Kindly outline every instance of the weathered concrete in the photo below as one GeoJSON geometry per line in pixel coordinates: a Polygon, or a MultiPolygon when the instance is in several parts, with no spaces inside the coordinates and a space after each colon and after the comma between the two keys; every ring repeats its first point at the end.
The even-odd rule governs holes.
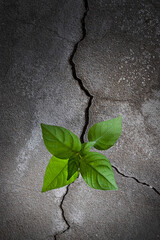
{"type": "Polygon", "coordinates": [[[75,240],[86,239],[111,240],[115,239],[122,240],[154,240],[160,238],[159,225],[159,194],[150,185],[159,191],[159,141],[160,95],[159,86],[160,44],[159,40],[160,30],[159,20],[160,6],[158,0],[144,0],[140,1],[122,0],[88,0],[89,11],[87,12],[82,1],[50,1],[16,1],[8,0],[0,4],[1,8],[1,43],[0,72],[2,93],[1,160],[1,219],[0,240],[26,240],[30,239],[37,240],[66,239],[75,240]],[[119,187],[119,191],[97,191],[89,188],[80,177],[76,182],[69,186],[69,191],[65,196],[66,188],[52,191],[42,194],[41,190],[44,174],[50,155],[45,148],[41,136],[40,122],[64,126],[80,136],[83,128],[86,123],[84,114],[89,100],[72,76],[72,72],[68,60],[73,52],[76,69],[76,73],[86,89],[93,97],[92,105],[89,109],[89,127],[96,122],[105,120],[123,114],[123,133],[116,145],[104,153],[123,175],[115,171],[116,182],[119,187]],[[81,29],[81,19],[85,15],[85,26],[81,29]],[[65,217],[63,216],[61,207],[63,208],[65,217]],[[137,183],[138,180],[147,184],[137,183]],[[85,37],[80,43],[81,36],[85,37]],[[135,177],[135,179],[126,177],[125,176],[135,177]],[[70,226],[68,230],[67,222],[70,226]],[[86,36],[84,32],[86,27],[86,36]]]}
{"type": "Polygon", "coordinates": [[[134,176],[140,180],[146,182],[155,187],[159,188],[158,178],[159,174],[160,144],[159,140],[160,134],[159,122],[160,116],[160,57],[159,53],[160,47],[160,8],[159,1],[134,1],[130,0],[124,1],[114,1],[89,1],[89,10],[86,22],[87,35],[84,41],[80,45],[74,59],[78,77],[82,79],[84,85],[94,97],[93,103],[90,109],[90,123],[89,127],[96,122],[105,120],[122,114],[123,120],[123,133],[121,138],[116,145],[116,146],[106,153],[113,163],[124,173],[134,176]]]}
{"type": "Polygon", "coordinates": [[[41,191],[45,169],[50,159],[50,155],[45,148],[41,136],[40,122],[63,126],[69,129],[79,136],[81,135],[82,129],[85,122],[84,111],[87,105],[87,98],[84,93],[80,90],[78,83],[73,79],[72,74],[68,60],[75,44],[81,36],[81,25],[80,20],[83,15],[84,7],[82,1],[30,1],[5,1],[1,7],[1,11],[3,15],[1,19],[1,72],[2,103],[1,110],[2,117],[1,128],[1,203],[1,223],[0,240],[7,240],[12,239],[20,240],[35,239],[33,240],[48,239],[53,239],[55,234],[66,229],[66,225],[59,207],[62,197],[65,192],[65,188],[48,193],[42,194],[41,191]]]}
{"type": "MultiPolygon", "coordinates": [[[[160,112],[160,79],[159,68],[160,64],[159,51],[160,48],[159,29],[160,6],[158,1],[97,1],[89,0],[89,11],[86,20],[86,25],[87,35],[83,42],[80,43],[74,58],[77,74],[93,98],[89,116],[90,121],[88,128],[94,123],[112,118],[122,114],[123,118],[123,133],[116,145],[104,153],[110,159],[111,163],[119,169],[119,174],[115,171],[117,183],[119,187],[118,192],[103,192],[90,189],[82,180],[77,181],[71,186],[63,204],[66,217],[70,225],[70,229],[60,236],[58,239],[62,240],[67,239],[106,239],[110,240],[115,239],[148,240],[160,238],[160,233],[158,225],[160,220],[159,207],[159,194],[152,187],[159,191],[159,166],[160,147],[159,142],[160,130],[159,126],[160,112]]],[[[87,140],[87,133],[85,137],[87,140]]]]}
{"type": "Polygon", "coordinates": [[[136,240],[146,239],[148,240],[160,238],[159,231],[159,196],[151,189],[135,182],[135,180],[121,177],[121,175],[116,174],[116,180],[119,186],[119,191],[100,191],[89,188],[81,178],[70,186],[69,191],[66,197],[63,205],[65,210],[65,215],[71,226],[71,228],[59,237],[60,240],[70,240],[74,239],[83,240],[81,239],[90,240],[104,239],[129,240],[127,239],[136,240]]]}

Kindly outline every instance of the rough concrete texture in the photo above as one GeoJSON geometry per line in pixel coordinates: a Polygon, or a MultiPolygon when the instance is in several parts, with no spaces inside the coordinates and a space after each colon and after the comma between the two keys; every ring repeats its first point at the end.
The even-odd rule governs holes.
{"type": "Polygon", "coordinates": [[[105,120],[122,114],[123,118],[123,133],[121,138],[115,146],[105,154],[110,157],[111,162],[115,164],[122,172],[134,176],[140,180],[145,181],[156,188],[160,187],[157,180],[159,175],[160,144],[159,140],[160,134],[159,122],[160,116],[160,57],[159,53],[160,47],[160,2],[152,1],[129,1],[89,1],[90,9],[86,21],[87,35],[85,39],[80,45],[76,54],[75,59],[77,74],[83,81],[84,85],[94,97],[94,100],[90,110],[90,126],[96,122],[105,120]]]}
{"type": "Polygon", "coordinates": [[[82,179],[77,181],[70,186],[68,194],[63,205],[65,210],[65,214],[71,227],[70,227],[69,231],[67,231],[58,238],[61,240],[66,239],[70,240],[75,239],[81,240],[86,239],[91,239],[95,240],[100,239],[115,239],[119,240],[126,239],[124,240],[158,239],[160,238],[159,231],[159,196],[150,189],[149,188],[138,183],[134,180],[123,177],[116,173],[116,180],[119,186],[119,191],[96,191],[88,187],[82,179]]]}
{"type": "Polygon", "coordinates": [[[1,190],[1,220],[0,239],[5,240],[49,240],[54,239],[67,240],[83,239],[114,240],[151,240],[160,239],[159,223],[160,219],[159,208],[159,170],[160,146],[159,142],[160,132],[159,126],[160,112],[160,23],[160,2],[156,0],[144,0],[140,1],[124,0],[88,0],[89,10],[87,6],[87,1],[49,1],[15,1],[9,0],[0,3],[1,13],[1,44],[0,69],[2,102],[1,107],[1,190]],[[123,116],[123,133],[116,145],[104,153],[109,159],[114,167],[116,180],[119,187],[119,191],[100,191],[89,188],[84,182],[81,177],[68,187],[41,194],[41,190],[44,174],[50,155],[45,148],[41,136],[40,122],[58,125],[68,128],[83,139],[84,132],[87,140],[86,128],[99,121],[103,121],[119,115],[123,116]]]}
{"type": "Polygon", "coordinates": [[[59,206],[66,190],[65,188],[48,193],[42,194],[41,191],[45,170],[51,156],[47,151],[43,143],[41,135],[40,123],[52,124],[66,127],[79,136],[80,136],[85,122],[84,113],[88,101],[85,95],[81,90],[78,83],[72,76],[71,68],[68,62],[68,58],[73,50],[75,44],[81,36],[81,24],[80,20],[83,16],[84,6],[82,1],[34,1],[5,1],[1,7],[3,15],[1,19],[1,87],[2,102],[1,109],[2,120],[1,123],[1,195],[1,225],[0,240],[12,239],[16,240],[31,239],[37,240],[42,239],[53,239],[56,232],[62,231],[66,228],[66,224],[63,219],[61,210],[59,206]]]}

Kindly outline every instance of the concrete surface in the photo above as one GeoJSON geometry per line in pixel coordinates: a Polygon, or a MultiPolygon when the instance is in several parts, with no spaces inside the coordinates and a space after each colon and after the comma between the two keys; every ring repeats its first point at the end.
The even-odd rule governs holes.
{"type": "Polygon", "coordinates": [[[58,1],[44,0],[36,1],[15,1],[9,0],[0,3],[1,39],[0,48],[1,53],[0,57],[1,99],[1,191],[0,195],[1,209],[0,214],[1,218],[0,239],[5,240],[49,240],[53,239],[68,240],[94,239],[103,240],[150,240],[160,239],[159,223],[160,219],[159,173],[160,145],[159,139],[160,135],[159,121],[160,117],[160,19],[160,2],[156,0],[133,1],[129,0],[118,0],[58,1]],[[88,187],[84,182],[81,177],[69,186],[42,194],[41,190],[45,169],[50,158],[50,154],[46,150],[41,137],[40,122],[66,127],[81,137],[87,139],[87,132],[82,131],[96,122],[106,120],[119,115],[123,115],[123,132],[121,137],[114,147],[104,153],[109,159],[114,167],[116,180],[119,187],[118,191],[97,191],[88,187]],[[76,76],[80,80],[76,81],[68,61],[72,54],[75,65],[76,76]]]}
{"type": "Polygon", "coordinates": [[[122,114],[123,118],[123,134],[116,146],[106,153],[114,164],[124,173],[134,176],[142,181],[147,182],[154,186],[160,190],[160,186],[158,180],[159,175],[160,143],[159,141],[160,135],[159,121],[160,117],[160,58],[159,52],[160,48],[160,26],[159,22],[160,14],[160,2],[152,1],[134,1],[129,0],[127,1],[89,1],[90,8],[86,22],[87,35],[84,41],[80,45],[75,55],[75,59],[77,74],[83,81],[84,85],[94,97],[94,100],[90,110],[90,122],[89,127],[96,122],[105,120],[122,114]]]}
{"type": "Polygon", "coordinates": [[[70,186],[69,191],[65,199],[63,206],[65,211],[65,215],[71,227],[65,234],[61,234],[58,239],[62,240],[65,239],[69,240],[76,239],[80,240],[87,239],[99,240],[104,239],[128,240],[129,239],[133,240],[150,239],[160,239],[159,230],[159,195],[155,193],[151,189],[136,182],[135,180],[122,177],[118,174],[116,174],[116,180],[119,186],[119,191],[102,191],[91,189],[86,185],[82,179],[79,179],[70,186]]]}
{"type": "Polygon", "coordinates": [[[80,20],[83,15],[84,8],[82,0],[77,2],[73,1],[65,2],[67,1],[34,1],[5,1],[2,6],[1,35],[1,94],[2,98],[1,113],[1,166],[0,170],[1,176],[1,195],[0,199],[1,203],[1,223],[0,240],[12,239],[17,240],[29,239],[40,240],[53,239],[54,234],[65,229],[67,225],[63,219],[59,205],[66,190],[65,188],[47,193],[42,195],[41,191],[45,170],[51,156],[47,151],[42,141],[40,123],[53,124],[66,127],[76,133],[79,137],[85,122],[84,115],[84,111],[87,105],[87,99],[85,95],[81,90],[77,82],[73,79],[68,59],[72,51],[75,44],[81,36],[81,25],[80,20]]]}

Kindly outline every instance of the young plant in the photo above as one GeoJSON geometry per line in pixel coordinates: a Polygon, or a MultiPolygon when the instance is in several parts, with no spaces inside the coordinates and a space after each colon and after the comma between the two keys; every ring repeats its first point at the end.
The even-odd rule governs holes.
{"type": "Polygon", "coordinates": [[[115,180],[113,171],[110,163],[108,159],[103,155],[99,153],[95,152],[90,152],[91,148],[93,147],[99,150],[106,150],[113,146],[118,139],[121,134],[122,124],[122,118],[120,115],[119,117],[109,120],[101,122],[95,124],[89,129],[88,134],[88,142],[82,144],[77,136],[70,131],[62,127],[43,124],[41,124],[42,131],[44,143],[49,152],[53,155],[46,169],[42,190],[44,192],[54,189],[59,188],[74,182],[79,175],[79,171],[80,172],[85,182],[91,187],[95,189],[106,190],[114,190],[118,189],[115,180]]]}

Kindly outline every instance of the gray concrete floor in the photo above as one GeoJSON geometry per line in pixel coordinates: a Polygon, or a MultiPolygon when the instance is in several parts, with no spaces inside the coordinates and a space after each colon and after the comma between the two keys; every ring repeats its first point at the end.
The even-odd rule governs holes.
{"type": "Polygon", "coordinates": [[[1,178],[0,202],[1,206],[0,213],[1,219],[0,240],[49,240],[53,239],[66,240],[89,240],[151,240],[160,239],[160,188],[159,184],[160,158],[160,130],[159,126],[160,110],[160,0],[95,0],[77,1],[39,0],[17,1],[8,0],[0,2],[0,54],[1,104],[1,166],[0,170],[1,178]],[[121,114],[123,118],[123,130],[122,135],[114,147],[104,152],[113,166],[119,191],[100,191],[89,188],[80,176],[71,186],[47,192],[42,194],[41,191],[45,169],[51,156],[47,151],[42,141],[40,123],[58,125],[69,129],[86,141],[88,128],[95,123],[115,117],[121,114]]]}

